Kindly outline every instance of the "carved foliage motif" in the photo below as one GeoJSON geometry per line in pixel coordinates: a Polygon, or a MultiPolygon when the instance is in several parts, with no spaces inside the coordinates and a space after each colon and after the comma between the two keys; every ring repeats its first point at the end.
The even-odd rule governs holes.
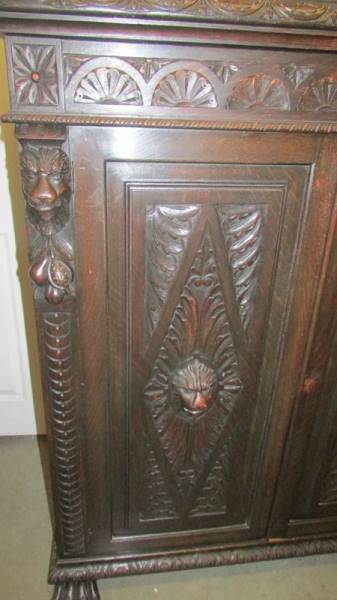
{"type": "Polygon", "coordinates": [[[177,516],[172,500],[166,488],[154,451],[146,438],[144,444],[144,450],[146,458],[144,465],[145,470],[144,475],[144,480],[149,482],[148,486],[144,487],[144,493],[142,499],[143,507],[140,516],[140,521],[145,521],[155,519],[159,519],[177,516]]]}
{"type": "Polygon", "coordinates": [[[180,264],[183,253],[195,222],[200,210],[197,206],[158,206],[148,207],[146,216],[147,228],[147,273],[146,304],[148,308],[145,323],[146,339],[151,336],[158,323],[163,306],[166,301],[170,288],[180,264]]]}
{"type": "Polygon", "coordinates": [[[227,246],[233,277],[237,301],[239,305],[240,314],[243,326],[247,333],[252,319],[254,309],[256,288],[261,260],[261,247],[263,235],[263,215],[262,208],[250,206],[235,207],[218,208],[218,210],[227,246]]]}
{"type": "MultiPolygon", "coordinates": [[[[254,22],[265,22],[275,24],[284,23],[309,26],[314,23],[319,23],[330,26],[334,25],[337,21],[337,9],[332,2],[324,0],[309,1],[299,0],[176,0],[172,1],[168,0],[49,0],[48,6],[68,8],[108,8],[115,11],[146,12],[152,11],[167,14],[181,14],[185,16],[201,16],[222,18],[231,21],[250,20],[254,22]]],[[[10,4],[9,0],[0,0],[0,7],[10,4]]]]}
{"type": "Polygon", "coordinates": [[[80,455],[79,449],[80,443],[76,410],[76,392],[74,366],[74,354],[72,344],[72,314],[61,312],[48,312],[42,314],[42,321],[47,372],[48,392],[50,403],[50,415],[54,447],[55,470],[58,500],[59,527],[62,539],[63,549],[66,554],[80,554],[84,552],[85,542],[84,535],[82,495],[81,490],[80,455]]]}
{"type": "Polygon", "coordinates": [[[32,278],[36,285],[43,287],[45,291],[45,296],[48,301],[55,304],[60,303],[69,292],[73,277],[73,271],[70,264],[73,258],[72,246],[62,238],[62,231],[69,219],[70,183],[70,166],[68,157],[56,143],[43,144],[24,143],[21,153],[21,164],[23,191],[26,202],[28,220],[39,234],[32,245],[31,254],[33,263],[30,272],[32,278]]]}
{"type": "Polygon", "coordinates": [[[57,106],[59,102],[58,79],[55,47],[50,45],[18,44],[13,44],[12,49],[12,55],[14,78],[14,86],[17,104],[22,105],[49,106],[57,106]]]}
{"type": "MultiPolygon", "coordinates": [[[[170,466],[171,472],[181,495],[187,499],[197,485],[198,479],[205,469],[218,442],[225,429],[227,417],[231,412],[243,385],[218,276],[211,239],[206,234],[200,248],[197,253],[168,330],[154,365],[150,379],[145,388],[145,404],[160,438],[161,447],[170,466]]],[[[187,510],[184,502],[180,509],[187,510]]]]}

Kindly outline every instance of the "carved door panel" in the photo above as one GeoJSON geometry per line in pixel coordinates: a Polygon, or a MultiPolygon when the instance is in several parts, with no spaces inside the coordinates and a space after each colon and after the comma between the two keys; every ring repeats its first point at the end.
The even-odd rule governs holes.
{"type": "Polygon", "coordinates": [[[317,304],[317,318],[314,330],[311,350],[302,375],[302,389],[298,395],[285,455],[271,525],[271,535],[277,535],[286,531],[288,536],[293,536],[306,534],[335,532],[337,521],[337,390],[336,385],[337,351],[336,340],[337,262],[336,213],[334,210],[329,242],[330,252],[325,262],[323,273],[324,278],[317,304]],[[288,488],[291,480],[292,487],[288,488]]]}
{"type": "Polygon", "coordinates": [[[332,203],[336,169],[323,178],[325,160],[334,161],[335,145],[317,136],[111,129],[88,128],[72,132],[71,147],[74,164],[76,229],[79,261],[82,355],[85,376],[83,410],[87,444],[87,511],[91,551],[142,552],[200,544],[233,542],[265,537],[286,434],[308,339],[302,334],[312,321],[332,203]]]}

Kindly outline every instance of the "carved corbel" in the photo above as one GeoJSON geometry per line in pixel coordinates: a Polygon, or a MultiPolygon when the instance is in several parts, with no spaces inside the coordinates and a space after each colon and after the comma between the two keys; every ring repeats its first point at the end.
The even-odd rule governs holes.
{"type": "MultiPolygon", "coordinates": [[[[16,131],[21,143],[21,152],[20,157],[23,192],[26,204],[26,211],[31,240],[30,249],[30,256],[31,262],[30,275],[35,284],[42,290],[45,300],[52,304],[60,304],[66,296],[72,293],[72,283],[74,278],[73,265],[73,251],[67,226],[69,222],[70,212],[71,183],[70,160],[62,148],[63,139],[58,139],[60,128],[56,129],[56,134],[50,138],[31,139],[26,136],[27,127],[23,126],[16,131]]],[[[42,299],[42,294],[37,292],[38,299],[42,299]]]]}

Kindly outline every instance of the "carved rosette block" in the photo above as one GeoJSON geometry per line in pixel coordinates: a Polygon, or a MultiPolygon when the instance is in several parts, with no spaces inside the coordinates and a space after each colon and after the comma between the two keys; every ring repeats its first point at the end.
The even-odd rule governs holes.
{"type": "Polygon", "coordinates": [[[13,69],[13,83],[16,102],[18,106],[56,107],[59,103],[59,87],[56,48],[55,45],[24,43],[14,43],[11,48],[11,54],[13,69]]]}
{"type": "Polygon", "coordinates": [[[63,583],[56,585],[52,600],[100,600],[100,597],[96,581],[80,582],[71,582],[63,583]]]}

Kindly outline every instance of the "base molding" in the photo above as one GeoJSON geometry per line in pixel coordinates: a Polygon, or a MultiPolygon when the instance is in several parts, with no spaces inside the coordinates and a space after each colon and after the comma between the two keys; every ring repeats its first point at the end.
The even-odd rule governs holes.
{"type": "MultiPolygon", "coordinates": [[[[326,538],[324,539],[308,539],[297,541],[272,542],[238,548],[227,548],[201,549],[197,551],[177,554],[170,554],[140,558],[113,559],[113,558],[79,560],[68,565],[58,563],[55,551],[52,556],[49,574],[49,583],[56,583],[88,581],[119,576],[154,573],[229,565],[312,555],[332,553],[337,552],[337,538],[326,538]]],[[[53,600],[60,600],[64,597],[56,596],[53,600]]]]}

